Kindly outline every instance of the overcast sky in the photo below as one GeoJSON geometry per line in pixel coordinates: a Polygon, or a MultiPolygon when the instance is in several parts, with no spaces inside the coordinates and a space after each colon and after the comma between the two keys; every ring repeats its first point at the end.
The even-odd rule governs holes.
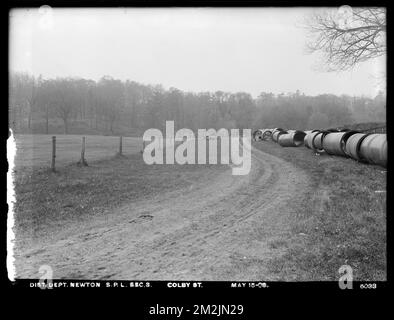
{"type": "Polygon", "coordinates": [[[97,80],[105,75],[124,80],[128,79],[147,84],[161,84],[166,88],[175,87],[185,91],[213,91],[220,90],[233,92],[242,91],[249,92],[255,97],[262,91],[275,93],[300,91],[312,95],[327,93],[374,96],[384,84],[379,79],[385,70],[384,57],[361,64],[351,72],[329,73],[315,70],[319,65],[319,56],[305,54],[306,30],[296,26],[303,22],[303,18],[311,9],[278,8],[218,9],[168,9],[55,9],[51,10],[19,9],[10,12],[10,69],[28,72],[48,78],[71,76],[97,80]]]}

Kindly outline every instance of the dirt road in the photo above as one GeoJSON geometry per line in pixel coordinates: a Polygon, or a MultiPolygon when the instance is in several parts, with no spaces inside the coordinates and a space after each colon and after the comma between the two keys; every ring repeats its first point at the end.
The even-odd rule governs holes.
{"type": "Polygon", "coordinates": [[[48,238],[30,244],[28,249],[22,249],[16,252],[16,266],[17,276],[21,278],[38,278],[38,269],[43,264],[53,267],[53,278],[84,279],[97,279],[180,280],[275,280],[275,276],[269,273],[266,261],[282,253],[283,247],[273,244],[286,241],[295,204],[301,200],[303,193],[310,192],[309,180],[307,174],[295,168],[292,164],[281,159],[254,149],[252,153],[252,169],[248,176],[231,176],[231,169],[211,176],[206,180],[193,183],[188,190],[167,192],[152,199],[149,203],[142,201],[128,204],[119,208],[113,214],[102,217],[88,223],[66,226],[62,232],[48,235],[48,238]]]}

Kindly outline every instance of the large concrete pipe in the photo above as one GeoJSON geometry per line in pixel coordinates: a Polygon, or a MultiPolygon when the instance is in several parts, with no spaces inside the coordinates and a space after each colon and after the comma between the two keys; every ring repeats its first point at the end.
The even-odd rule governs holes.
{"type": "Polygon", "coordinates": [[[274,135],[276,132],[280,132],[285,131],[284,129],[280,128],[275,128],[271,130],[272,133],[271,138],[274,142],[275,141],[274,139],[274,135]]]}
{"type": "Polygon", "coordinates": [[[323,145],[323,140],[326,135],[332,132],[337,132],[332,130],[337,130],[335,129],[329,129],[327,130],[323,130],[321,131],[316,135],[312,138],[311,147],[314,151],[319,152],[324,152],[323,145]]]}
{"type": "Polygon", "coordinates": [[[360,154],[360,148],[362,141],[366,138],[368,134],[360,133],[356,133],[349,137],[346,142],[345,147],[345,152],[347,155],[355,160],[361,161],[363,160],[361,155],[360,154]]]}
{"type": "Polygon", "coordinates": [[[373,164],[377,164],[386,167],[387,165],[387,134],[370,134],[365,137],[361,143],[360,148],[360,153],[359,151],[360,156],[368,162],[373,164]]]}
{"type": "Polygon", "coordinates": [[[326,131],[320,131],[322,132],[318,132],[318,134],[314,135],[312,139],[311,140],[311,149],[313,149],[315,151],[320,152],[324,151],[322,143],[323,143],[323,139],[326,134],[328,134],[328,132],[326,131]]]}
{"type": "Polygon", "coordinates": [[[318,134],[319,134],[320,131],[316,130],[318,131],[311,132],[307,134],[306,135],[304,138],[304,145],[308,148],[312,149],[313,148],[313,144],[312,144],[314,137],[318,134]]]}
{"type": "Polygon", "coordinates": [[[347,155],[344,150],[345,145],[348,138],[352,135],[358,133],[357,131],[347,131],[345,132],[331,132],[325,135],[322,144],[323,148],[328,154],[342,156],[347,156],[347,155]]]}
{"type": "Polygon", "coordinates": [[[259,141],[262,134],[261,130],[259,128],[257,131],[256,129],[253,133],[253,137],[254,141],[259,141]]]}
{"type": "Polygon", "coordinates": [[[308,148],[309,148],[308,141],[307,142],[308,135],[311,133],[306,133],[305,137],[304,138],[304,146],[308,148]]]}
{"type": "Polygon", "coordinates": [[[256,142],[257,141],[266,140],[271,137],[271,129],[259,129],[255,131],[254,130],[253,137],[256,142]]]}
{"type": "Polygon", "coordinates": [[[272,134],[272,140],[276,142],[278,142],[279,136],[287,133],[287,131],[277,131],[279,130],[275,131],[272,134]]]}
{"type": "Polygon", "coordinates": [[[268,140],[271,136],[272,134],[271,129],[263,129],[262,132],[262,140],[268,140]]]}
{"type": "MultiPolygon", "coordinates": [[[[271,136],[272,140],[274,140],[275,142],[273,135],[278,132],[283,132],[287,133],[287,131],[281,128],[275,128],[271,130],[272,134],[271,136]]],[[[277,137],[277,136],[278,135],[274,136],[277,137]]]]}
{"type": "Polygon", "coordinates": [[[283,134],[279,135],[278,139],[278,143],[283,147],[297,147],[303,144],[305,135],[306,135],[305,132],[296,130],[289,130],[287,134],[283,134]]]}
{"type": "Polygon", "coordinates": [[[270,136],[271,138],[271,129],[262,129],[260,130],[261,134],[261,140],[267,140],[270,136]]]}

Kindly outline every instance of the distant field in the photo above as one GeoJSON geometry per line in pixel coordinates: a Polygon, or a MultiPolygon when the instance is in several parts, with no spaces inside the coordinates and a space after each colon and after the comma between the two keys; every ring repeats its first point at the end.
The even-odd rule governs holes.
{"type": "MultiPolygon", "coordinates": [[[[15,167],[50,167],[51,163],[52,141],[52,135],[38,134],[15,134],[17,149],[15,163],[15,167]]],[[[88,162],[112,157],[119,151],[119,137],[111,136],[106,136],[84,135],[86,138],[85,158],[88,162]]],[[[82,135],[56,135],[56,165],[59,166],[75,163],[80,159],[82,135]]],[[[128,155],[138,153],[142,147],[142,138],[123,137],[123,154],[128,155]]]]}

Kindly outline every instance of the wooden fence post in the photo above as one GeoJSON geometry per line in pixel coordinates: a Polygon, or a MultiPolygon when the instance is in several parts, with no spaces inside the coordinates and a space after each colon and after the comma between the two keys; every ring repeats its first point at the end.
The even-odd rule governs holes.
{"type": "Polygon", "coordinates": [[[52,172],[55,172],[56,171],[55,166],[56,150],[56,136],[52,136],[52,159],[51,168],[52,172]]]}
{"type": "Polygon", "coordinates": [[[85,137],[82,137],[82,142],[81,157],[80,161],[77,163],[84,166],[87,166],[88,165],[85,159],[85,137]]]}
{"type": "Polygon", "coordinates": [[[119,155],[122,155],[122,136],[120,136],[119,145],[119,155]]]}

